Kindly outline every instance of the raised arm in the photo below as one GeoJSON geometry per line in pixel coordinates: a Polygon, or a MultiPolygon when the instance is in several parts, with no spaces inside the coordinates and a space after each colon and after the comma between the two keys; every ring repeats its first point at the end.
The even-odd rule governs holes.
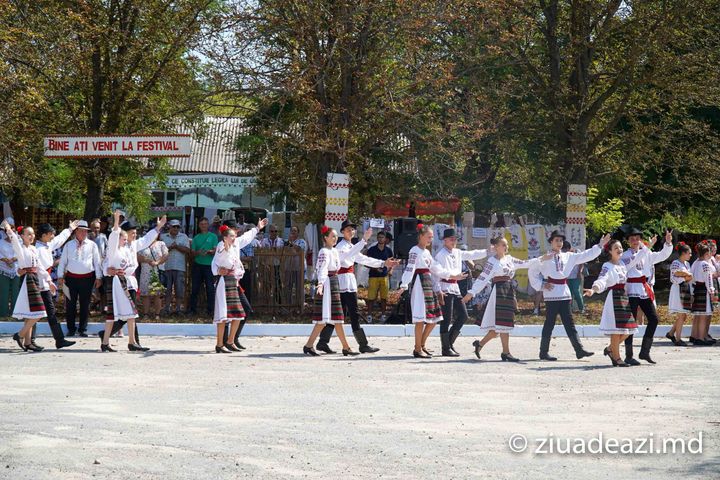
{"type": "Polygon", "coordinates": [[[238,249],[239,250],[245,247],[251,243],[256,237],[259,231],[258,227],[253,227],[253,228],[244,233],[240,236],[236,238],[234,242],[238,249]]]}
{"type": "Polygon", "coordinates": [[[460,255],[462,261],[475,260],[481,260],[488,257],[488,249],[479,249],[477,250],[468,250],[466,251],[460,250],[461,254],[460,255]]]}
{"type": "Polygon", "coordinates": [[[528,269],[534,266],[539,266],[541,262],[541,258],[537,258],[526,260],[522,259],[518,259],[514,257],[511,257],[513,265],[516,270],[521,269],[528,269]]]}
{"type": "Polygon", "coordinates": [[[366,239],[360,239],[351,249],[345,252],[339,252],[340,261],[351,260],[355,258],[360,255],[362,250],[366,244],[366,239]]]}
{"type": "Polygon", "coordinates": [[[155,241],[159,234],[159,231],[156,227],[148,232],[141,238],[134,241],[135,245],[138,252],[147,248],[155,241]]]}
{"type": "Polygon", "coordinates": [[[649,253],[649,260],[652,264],[656,264],[662,262],[666,260],[671,256],[673,249],[673,244],[666,241],[663,246],[662,250],[658,252],[653,252],[649,253]]]}
{"type": "Polygon", "coordinates": [[[68,239],[74,230],[73,223],[77,222],[71,222],[70,227],[65,229],[53,238],[53,239],[48,245],[48,247],[51,251],[56,249],[63,245],[68,239]]]}

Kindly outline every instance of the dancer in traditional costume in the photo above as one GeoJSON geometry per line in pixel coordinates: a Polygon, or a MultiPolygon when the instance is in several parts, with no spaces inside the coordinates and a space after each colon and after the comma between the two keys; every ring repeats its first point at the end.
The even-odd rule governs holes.
{"type": "MultiPolygon", "coordinates": [[[[60,247],[69,239],[71,234],[81,222],[77,220],[70,223],[69,228],[65,229],[59,234],[55,236],[55,230],[50,224],[46,223],[38,225],[37,234],[37,240],[35,244],[38,253],[40,264],[40,268],[48,272],[52,269],[54,261],[53,256],[53,251],[60,247]]],[[[46,310],[48,323],[55,341],[55,345],[57,349],[72,346],[75,342],[66,340],[61,326],[57,319],[56,314],[55,304],[52,293],[50,291],[49,284],[46,283],[41,290],[41,295],[46,310]]]]}
{"type": "Polygon", "coordinates": [[[692,296],[691,285],[693,278],[690,272],[691,267],[689,260],[692,254],[691,248],[683,242],[679,242],[675,247],[679,257],[671,263],[670,274],[671,287],[669,297],[668,312],[676,316],[674,324],[665,336],[676,346],[688,346],[682,339],[682,333],[683,325],[687,317],[691,312],[692,304],[692,296]]]}
{"type": "Polygon", "coordinates": [[[43,348],[32,344],[31,336],[34,324],[41,319],[46,317],[46,312],[41,292],[46,285],[53,294],[58,290],[48,272],[41,267],[38,251],[34,245],[35,235],[34,230],[30,227],[17,227],[20,238],[7,222],[3,221],[2,226],[10,239],[17,262],[18,272],[22,277],[22,285],[11,317],[24,321],[23,327],[12,337],[23,351],[41,351],[43,348]]]}
{"type": "MultiPolygon", "coordinates": [[[[468,314],[466,306],[467,301],[463,300],[457,279],[441,278],[433,275],[434,290],[438,298],[443,318],[440,322],[440,334],[442,350],[442,356],[456,357],[460,355],[454,348],[454,344],[468,318],[468,314]]],[[[457,247],[457,235],[454,228],[448,228],[443,231],[443,247],[436,254],[433,259],[452,274],[457,275],[462,273],[463,262],[483,259],[488,256],[488,250],[484,249],[476,250],[462,250],[457,247]]],[[[490,252],[494,252],[493,247],[490,252]]]]}
{"type": "Polygon", "coordinates": [[[452,272],[433,259],[427,248],[432,244],[433,232],[431,228],[418,223],[418,244],[410,249],[408,261],[401,280],[400,292],[410,288],[410,296],[412,319],[415,326],[415,343],[413,353],[414,358],[432,358],[431,352],[426,348],[425,344],[436,323],[443,320],[443,316],[433,284],[432,276],[452,280],[460,280],[466,278],[467,274],[457,274],[452,272]]]}
{"type": "MultiPolygon", "coordinates": [[[[342,224],[340,232],[343,237],[335,247],[341,257],[340,266],[337,273],[342,307],[345,316],[350,318],[353,334],[359,346],[359,353],[375,353],[380,349],[370,346],[364,331],[360,326],[357,302],[357,282],[354,270],[354,263],[359,263],[370,268],[393,267],[398,265],[399,261],[391,258],[385,261],[371,258],[359,252],[352,256],[347,255],[353,248],[352,240],[356,233],[356,225],[346,219],[342,224]]],[[[316,349],[330,354],[335,352],[330,349],[329,342],[335,327],[331,324],[327,324],[320,334],[316,349]]]]}
{"type": "Polygon", "coordinates": [[[693,278],[693,299],[691,310],[693,317],[693,326],[690,340],[694,345],[703,346],[711,345],[715,343],[704,336],[714,310],[713,298],[716,294],[714,283],[716,271],[711,262],[711,252],[709,244],[705,241],[696,245],[696,251],[697,259],[693,263],[690,272],[693,278]]]}
{"type": "Polygon", "coordinates": [[[560,316],[567,335],[575,351],[577,360],[595,354],[585,350],[579,338],[573,319],[571,309],[572,296],[567,284],[567,278],[575,265],[588,262],[598,257],[609,240],[611,235],[604,235],[598,244],[587,250],[578,252],[562,252],[562,248],[565,241],[565,235],[556,230],[551,233],[548,241],[551,246],[552,259],[541,262],[539,266],[533,265],[527,273],[532,286],[537,291],[542,290],[546,306],[546,318],[543,326],[539,357],[541,360],[554,361],[558,358],[549,355],[550,342],[557,316],[560,316]]]}
{"type": "Polygon", "coordinates": [[[610,290],[605,300],[599,329],[605,335],[610,336],[610,345],[604,349],[604,355],[609,356],[614,367],[629,367],[627,363],[623,362],[620,352],[620,343],[624,341],[627,336],[637,332],[637,324],[631,310],[628,296],[625,290],[625,284],[627,280],[627,270],[634,267],[637,263],[646,259],[650,250],[641,244],[638,252],[628,265],[621,261],[623,250],[620,240],[614,239],[607,244],[606,249],[610,257],[608,261],[604,263],[601,271],[597,279],[593,284],[591,289],[585,289],[584,294],[589,297],[596,293],[601,293],[606,290],[610,290]]]}
{"type": "MultiPolygon", "coordinates": [[[[671,230],[666,231],[664,248],[659,252],[650,252],[644,260],[632,263],[635,257],[640,251],[641,247],[646,248],[642,241],[643,233],[634,227],[628,234],[629,250],[623,252],[622,259],[626,266],[633,264],[633,267],[627,269],[627,282],[625,286],[629,299],[631,309],[636,320],[638,311],[642,310],[647,321],[646,327],[642,342],[639,358],[653,364],[657,363],[650,357],[650,350],[652,346],[654,335],[659,321],[656,309],[654,292],[648,283],[648,279],[652,272],[653,265],[666,260],[671,254],[673,249],[672,242],[672,234],[671,230]]],[[[625,340],[626,363],[632,366],[640,364],[633,357],[633,335],[631,334],[625,340]]],[[[650,239],[651,246],[656,243],[657,235],[650,239]]]]}
{"type": "Polygon", "coordinates": [[[508,255],[508,241],[503,237],[498,237],[491,240],[496,254],[488,259],[482,272],[466,295],[462,300],[464,304],[469,301],[489,284],[492,284],[490,296],[482,320],[480,331],[485,334],[483,340],[475,340],[473,344],[477,358],[481,358],[480,351],[488,342],[500,335],[502,346],[501,361],[517,362],[519,360],[511,354],[509,347],[509,336],[514,328],[514,320],[517,303],[513,281],[516,270],[538,265],[542,261],[551,259],[553,255],[548,254],[543,257],[529,260],[521,260],[508,255]]]}
{"type": "Polygon", "coordinates": [[[343,326],[345,317],[343,312],[338,274],[342,261],[354,258],[364,247],[372,234],[372,228],[366,230],[362,239],[350,249],[340,253],[335,247],[338,237],[334,229],[324,226],[320,229],[324,246],[319,252],[316,264],[317,286],[314,308],[313,319],[314,327],[303,349],[304,354],[312,356],[319,355],[313,347],[315,340],[326,325],[333,325],[342,345],[342,352],[344,356],[354,356],[360,353],[352,351],[347,341],[343,326]]]}
{"type": "Polygon", "coordinates": [[[249,230],[241,236],[237,236],[235,229],[227,225],[221,226],[219,230],[222,240],[217,246],[211,265],[213,275],[219,276],[216,286],[214,310],[214,322],[216,326],[216,353],[229,353],[242,350],[238,343],[237,333],[246,316],[241,296],[245,296],[240,283],[245,271],[240,256],[241,249],[254,241],[260,229],[264,228],[267,223],[267,219],[262,219],[257,226],[249,230]],[[230,322],[230,329],[226,335],[225,326],[230,322]]]}

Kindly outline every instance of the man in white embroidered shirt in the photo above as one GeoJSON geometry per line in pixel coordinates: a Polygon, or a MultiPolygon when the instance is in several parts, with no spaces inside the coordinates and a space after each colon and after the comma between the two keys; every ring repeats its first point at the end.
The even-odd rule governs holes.
{"type": "MultiPolygon", "coordinates": [[[[442,349],[442,356],[460,356],[454,349],[454,343],[468,317],[466,306],[462,301],[462,296],[457,280],[439,278],[433,275],[433,289],[437,293],[444,320],[440,322],[440,333],[442,349]],[[452,328],[448,327],[452,321],[452,328]]],[[[480,260],[488,257],[488,251],[484,249],[480,250],[463,251],[457,248],[457,236],[454,228],[444,229],[442,240],[444,245],[435,256],[435,260],[448,270],[457,275],[461,274],[463,262],[470,260],[480,260]]]]}
{"type": "Polygon", "coordinates": [[[586,351],[580,341],[571,313],[571,293],[567,285],[567,278],[576,264],[586,263],[598,257],[610,238],[609,234],[604,235],[598,244],[587,250],[575,253],[569,252],[562,252],[562,247],[565,241],[565,236],[555,229],[551,234],[548,240],[553,258],[540,263],[538,267],[530,267],[528,274],[531,284],[536,291],[542,290],[546,306],[546,317],[543,328],[540,346],[539,359],[547,361],[554,361],[558,358],[549,355],[549,347],[557,316],[560,316],[567,335],[575,351],[577,359],[592,356],[593,352],[586,351]]]}
{"type": "Polygon", "coordinates": [[[66,312],[67,336],[72,337],[77,333],[82,337],[87,337],[87,328],[90,303],[93,287],[98,288],[102,281],[102,270],[100,254],[96,243],[87,238],[89,229],[88,224],[85,220],[80,220],[75,231],[75,238],[67,243],[63,249],[57,273],[59,286],[62,290],[63,283],[68,287],[70,298],[66,305],[66,312]],[[79,300],[79,327],[76,328],[77,306],[79,300]]]}
{"type": "MultiPolygon", "coordinates": [[[[627,271],[627,280],[625,286],[633,316],[637,320],[638,308],[642,311],[647,319],[647,325],[643,338],[639,358],[652,364],[656,363],[650,356],[653,338],[659,321],[654,302],[654,292],[648,281],[653,272],[654,264],[667,260],[673,252],[672,237],[672,231],[668,230],[665,234],[665,243],[661,252],[651,252],[646,261],[640,261],[627,271]]],[[[636,228],[632,228],[627,235],[629,249],[625,251],[621,257],[621,261],[626,265],[630,264],[638,253],[643,232],[636,228]]],[[[626,355],[625,362],[629,365],[640,365],[639,361],[633,358],[633,334],[625,339],[625,347],[626,355]]],[[[651,244],[655,243],[656,237],[651,239],[651,244]]]]}

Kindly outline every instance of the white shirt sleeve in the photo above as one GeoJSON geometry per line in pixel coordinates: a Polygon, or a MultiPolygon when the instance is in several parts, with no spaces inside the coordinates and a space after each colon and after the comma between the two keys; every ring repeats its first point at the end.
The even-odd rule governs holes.
{"type": "Polygon", "coordinates": [[[245,247],[251,243],[255,238],[259,230],[255,226],[253,228],[236,238],[234,242],[239,250],[245,247]]]}
{"type": "Polygon", "coordinates": [[[157,229],[155,228],[146,233],[142,238],[135,240],[136,250],[138,252],[145,249],[149,247],[157,237],[159,233],[157,229]]]}
{"type": "Polygon", "coordinates": [[[490,282],[494,276],[495,269],[499,262],[489,260],[485,265],[482,272],[474,282],[472,286],[467,292],[474,296],[480,293],[490,282]]]}
{"type": "Polygon", "coordinates": [[[328,277],[328,271],[329,261],[328,254],[326,249],[321,249],[318,255],[316,266],[316,272],[318,284],[323,284],[328,277]]]}
{"type": "Polygon", "coordinates": [[[601,293],[616,283],[615,275],[613,275],[615,269],[611,269],[606,263],[602,268],[602,269],[598,277],[594,283],[593,282],[592,289],[597,293],[601,293]]]}
{"type": "Polygon", "coordinates": [[[467,251],[460,250],[460,256],[462,261],[471,260],[482,260],[488,256],[488,249],[480,249],[478,250],[465,250],[467,251]]]}

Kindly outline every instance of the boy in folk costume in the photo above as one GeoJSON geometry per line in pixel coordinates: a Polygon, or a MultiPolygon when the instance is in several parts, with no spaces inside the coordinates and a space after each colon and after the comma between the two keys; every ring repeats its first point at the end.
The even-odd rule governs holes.
{"type": "MultiPolygon", "coordinates": [[[[629,247],[627,251],[623,252],[621,259],[624,264],[628,266],[627,273],[627,282],[625,286],[633,316],[637,319],[638,310],[642,311],[647,320],[647,325],[643,338],[639,358],[651,363],[655,363],[650,356],[650,351],[653,341],[653,337],[659,321],[655,305],[655,295],[648,281],[654,264],[664,261],[672,254],[672,231],[668,230],[665,235],[665,243],[661,252],[652,252],[648,254],[647,258],[636,263],[630,268],[631,263],[641,250],[643,233],[634,227],[627,235],[629,247]]],[[[639,365],[638,361],[633,358],[633,335],[629,335],[625,340],[625,349],[626,355],[625,362],[629,365],[639,365]]],[[[650,239],[650,243],[654,244],[657,238],[656,236],[650,239]]]]}
{"type": "MultiPolygon", "coordinates": [[[[385,261],[371,258],[358,252],[353,255],[348,255],[353,248],[352,240],[356,232],[356,225],[347,220],[342,223],[340,232],[343,237],[335,247],[340,255],[340,266],[337,272],[341,302],[344,314],[350,318],[353,334],[359,346],[359,353],[374,353],[380,350],[370,346],[364,331],[360,326],[359,316],[357,306],[357,282],[354,271],[354,263],[360,263],[370,268],[393,267],[398,265],[399,261],[391,258],[385,261]]],[[[335,327],[331,324],[327,324],[322,330],[316,348],[326,353],[335,353],[328,345],[335,327]]]]}
{"type": "Polygon", "coordinates": [[[335,330],[342,345],[342,352],[344,356],[354,356],[360,353],[352,351],[346,339],[343,327],[345,317],[342,306],[338,273],[341,267],[341,262],[346,259],[352,259],[361,251],[372,234],[372,228],[368,229],[361,240],[349,250],[341,253],[335,247],[338,237],[334,229],[324,226],[321,230],[321,237],[324,245],[318,254],[316,266],[317,286],[313,319],[314,328],[303,349],[304,354],[312,356],[319,355],[313,347],[314,341],[327,325],[332,325],[335,330]]]}
{"type": "MultiPolygon", "coordinates": [[[[155,241],[167,220],[166,216],[157,219],[156,227],[152,229],[141,238],[137,240],[137,225],[131,221],[124,221],[119,228],[126,234],[126,238],[118,248],[117,255],[121,256],[126,259],[127,266],[121,272],[125,278],[128,292],[133,303],[135,302],[138,288],[138,284],[135,273],[139,265],[137,253],[149,247],[155,241]]],[[[114,282],[111,277],[117,275],[117,268],[110,267],[107,257],[104,263],[106,281],[105,285],[107,300],[111,300],[110,288],[114,282]]],[[[127,322],[123,319],[116,319],[112,325],[111,336],[116,334],[127,322]]],[[[117,209],[114,213],[114,222],[119,223],[122,212],[117,209]]],[[[134,339],[138,347],[140,344],[139,335],[135,324],[134,333],[134,339]]],[[[101,330],[97,334],[104,344],[108,343],[105,337],[105,331],[101,330]]],[[[133,348],[128,347],[132,350],[150,350],[145,347],[133,348]]]]}
{"type": "Polygon", "coordinates": [[[408,262],[401,280],[400,289],[401,293],[410,287],[410,297],[412,320],[415,327],[415,343],[413,353],[414,358],[432,358],[431,352],[426,348],[425,344],[436,323],[443,320],[442,314],[436,293],[433,288],[432,276],[453,280],[461,280],[467,277],[467,274],[455,274],[434,260],[427,248],[432,244],[433,232],[431,228],[422,224],[417,225],[418,236],[417,245],[410,250],[408,257],[408,262]]]}
{"type": "MultiPolygon", "coordinates": [[[[440,323],[440,333],[442,349],[442,356],[459,356],[454,347],[454,343],[468,317],[466,306],[462,299],[461,292],[457,280],[433,276],[433,288],[436,293],[441,308],[443,319],[440,323]],[[451,322],[453,327],[448,328],[451,322]]],[[[443,231],[443,247],[436,254],[434,258],[436,262],[454,275],[462,274],[462,266],[464,261],[480,260],[488,257],[488,250],[484,249],[476,250],[461,250],[457,248],[457,235],[454,228],[448,228],[443,231]]],[[[494,248],[490,251],[494,253],[494,248]]]]}
{"type": "Polygon", "coordinates": [[[579,252],[561,252],[566,237],[556,229],[551,234],[548,240],[551,248],[552,259],[541,262],[539,266],[532,265],[529,271],[529,280],[536,291],[542,290],[546,306],[546,318],[543,326],[539,357],[541,360],[554,361],[558,358],[549,355],[549,348],[556,317],[560,315],[564,328],[578,359],[591,356],[593,352],[586,351],[581,343],[572,317],[571,308],[572,296],[567,284],[567,278],[575,265],[588,262],[598,257],[610,238],[609,233],[602,237],[600,243],[587,250],[579,252]]]}

